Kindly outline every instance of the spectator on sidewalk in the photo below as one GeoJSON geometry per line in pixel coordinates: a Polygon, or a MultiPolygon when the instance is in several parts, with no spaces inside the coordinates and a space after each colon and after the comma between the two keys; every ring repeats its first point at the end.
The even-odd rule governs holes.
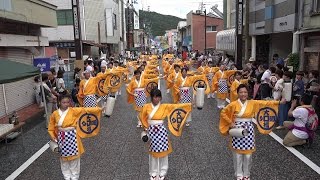
{"type": "Polygon", "coordinates": [[[41,97],[41,86],[40,77],[38,76],[37,75],[34,79],[34,88],[35,92],[36,102],[40,109],[41,108],[43,107],[43,103],[41,97]]]}
{"type": "Polygon", "coordinates": [[[306,86],[306,92],[309,94],[313,96],[313,95],[317,95],[317,88],[315,87],[319,86],[318,77],[319,72],[314,70],[313,70],[309,72],[309,80],[306,86]]]}
{"type": "Polygon", "coordinates": [[[54,95],[51,88],[48,85],[49,79],[49,75],[45,73],[42,76],[42,84],[44,92],[44,94],[41,93],[41,97],[45,96],[47,110],[46,119],[46,126],[47,128],[49,123],[50,117],[53,111],[53,107],[57,102],[57,96],[54,95]]]}
{"type": "Polygon", "coordinates": [[[304,73],[302,71],[298,71],[296,74],[296,76],[293,88],[293,96],[299,96],[301,97],[303,95],[304,91],[304,84],[303,79],[304,73]]]}
{"type": "Polygon", "coordinates": [[[65,62],[64,61],[60,56],[57,61],[58,61],[59,70],[65,72],[64,65],[65,67],[65,62]]]}
{"type": "Polygon", "coordinates": [[[73,88],[71,93],[74,106],[75,107],[79,107],[79,102],[77,97],[78,91],[79,93],[79,88],[80,82],[76,82],[74,86],[74,88],[73,88]]]}
{"type": "Polygon", "coordinates": [[[281,93],[281,98],[286,100],[286,103],[282,104],[280,104],[279,109],[279,114],[278,112],[279,118],[279,126],[275,128],[277,129],[283,129],[284,127],[284,121],[287,121],[289,117],[288,118],[288,113],[290,105],[292,94],[292,84],[291,80],[292,76],[292,73],[288,71],[287,71],[283,73],[283,89],[281,93]]]}
{"type": "Polygon", "coordinates": [[[284,122],[284,126],[290,130],[285,137],[283,141],[283,144],[288,147],[289,147],[306,144],[308,142],[309,135],[307,131],[306,133],[306,124],[308,120],[309,110],[306,108],[313,109],[311,105],[312,97],[311,95],[304,93],[301,98],[299,102],[297,101],[299,100],[293,100],[288,114],[290,117],[294,117],[296,119],[293,121],[286,121],[284,122]],[[298,106],[299,103],[301,106],[298,106]]]}
{"type": "Polygon", "coordinates": [[[270,70],[266,64],[259,66],[260,72],[263,72],[261,79],[261,85],[260,85],[258,93],[261,100],[266,99],[270,99],[271,97],[271,89],[269,84],[271,76],[271,74],[272,74],[270,70]]]}
{"type": "Polygon", "coordinates": [[[63,79],[64,72],[59,70],[58,72],[57,79],[57,83],[56,90],[60,95],[64,95],[67,94],[67,91],[64,80],[63,79]]]}
{"type": "Polygon", "coordinates": [[[277,65],[279,64],[283,66],[281,67],[284,67],[285,63],[283,58],[279,57],[279,55],[278,54],[274,54],[273,56],[273,60],[276,66],[277,65]]]}

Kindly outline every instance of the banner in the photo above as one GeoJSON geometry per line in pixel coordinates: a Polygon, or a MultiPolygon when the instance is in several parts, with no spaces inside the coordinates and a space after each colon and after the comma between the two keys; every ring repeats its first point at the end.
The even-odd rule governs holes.
{"type": "Polygon", "coordinates": [[[257,122],[257,126],[260,133],[263,134],[269,134],[272,130],[278,120],[278,110],[279,104],[270,104],[269,102],[267,106],[266,104],[264,105],[262,104],[258,105],[258,111],[255,116],[257,122]]]}
{"type": "Polygon", "coordinates": [[[33,62],[34,67],[38,67],[42,73],[43,72],[50,71],[50,58],[35,58],[34,57],[33,62]]]}
{"type": "Polygon", "coordinates": [[[76,118],[78,122],[77,123],[77,131],[78,135],[82,138],[87,138],[96,136],[99,133],[101,125],[100,122],[102,109],[100,108],[81,108],[83,109],[82,111],[76,118]]]}
{"type": "Polygon", "coordinates": [[[103,88],[104,92],[107,92],[109,88],[110,90],[110,92],[113,93],[117,92],[121,87],[122,79],[122,72],[119,72],[115,73],[109,76],[107,76],[106,80],[105,80],[103,88]]]}
{"type": "Polygon", "coordinates": [[[171,133],[176,136],[181,136],[184,124],[185,124],[187,118],[191,111],[191,103],[187,103],[185,104],[171,104],[175,106],[171,112],[169,113],[168,120],[168,126],[171,133]]]}

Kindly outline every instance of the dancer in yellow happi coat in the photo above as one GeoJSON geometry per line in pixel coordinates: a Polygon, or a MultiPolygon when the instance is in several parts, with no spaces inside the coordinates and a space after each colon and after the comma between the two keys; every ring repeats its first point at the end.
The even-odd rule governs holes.
{"type": "Polygon", "coordinates": [[[67,95],[63,95],[60,99],[60,108],[52,113],[49,124],[48,128],[48,132],[51,140],[57,143],[59,148],[61,169],[63,175],[65,180],[71,180],[69,179],[75,180],[79,179],[80,171],[80,156],[84,153],[84,149],[79,132],[75,129],[77,129],[78,118],[84,110],[88,113],[101,113],[101,108],[74,108],[70,107],[71,105],[71,97],[67,95]]]}
{"type": "Polygon", "coordinates": [[[207,77],[208,82],[210,86],[210,92],[207,96],[208,99],[216,97],[214,95],[212,84],[213,82],[213,78],[215,74],[219,69],[219,67],[214,67],[214,65],[212,61],[210,61],[209,60],[208,65],[205,69],[204,73],[207,77]]]}
{"type": "MultiPolygon", "coordinates": [[[[230,142],[229,146],[233,152],[233,158],[235,174],[238,180],[250,180],[250,171],[252,164],[252,154],[255,150],[255,141],[254,128],[252,120],[255,115],[260,112],[260,109],[264,109],[267,107],[272,109],[272,111],[277,112],[280,101],[264,101],[248,100],[248,89],[246,85],[240,84],[237,90],[239,98],[237,101],[232,102],[223,109],[220,114],[220,120],[219,127],[221,134],[225,136],[229,134],[229,130],[233,128],[244,128],[248,132],[247,135],[243,134],[239,136],[233,135],[230,142]]],[[[272,128],[262,129],[265,127],[269,127],[269,123],[276,123],[272,120],[276,120],[277,113],[272,115],[273,119],[269,121],[263,122],[267,119],[262,118],[257,120],[260,125],[257,125],[259,132],[263,134],[267,134],[271,132],[272,128]]],[[[285,100],[280,102],[285,104],[285,100]]],[[[268,113],[271,115],[271,112],[268,113]]]]}
{"type": "Polygon", "coordinates": [[[221,65],[220,68],[220,70],[215,73],[213,80],[212,88],[212,92],[218,91],[217,92],[217,96],[216,98],[217,102],[217,106],[220,110],[221,109],[225,107],[226,99],[228,96],[228,86],[229,76],[235,73],[237,71],[235,70],[231,70],[225,71],[226,67],[225,65],[221,65]]]}
{"type": "Polygon", "coordinates": [[[95,95],[97,92],[97,85],[98,85],[100,80],[103,79],[105,79],[109,74],[110,73],[99,74],[99,75],[95,77],[91,77],[91,72],[87,70],[83,72],[85,79],[81,80],[79,88],[79,91],[77,95],[79,102],[82,106],[87,107],[97,107],[97,100],[95,95]]]}
{"type": "MultiPolygon", "coordinates": [[[[200,80],[200,79],[204,81],[207,86],[208,87],[208,83],[207,83],[205,75],[198,75],[188,76],[188,71],[186,68],[182,68],[181,71],[181,76],[175,81],[173,89],[173,97],[174,103],[192,103],[193,95],[194,94],[196,94],[191,91],[195,90],[193,88],[195,81],[200,80]]],[[[191,112],[187,118],[186,125],[187,126],[191,125],[189,124],[192,120],[192,117],[191,112]]],[[[207,93],[211,92],[209,90],[209,89],[208,89],[207,93]]]]}
{"type": "Polygon", "coordinates": [[[238,98],[237,88],[238,88],[240,84],[246,84],[248,83],[248,79],[241,79],[242,75],[241,72],[237,71],[234,76],[235,77],[234,81],[231,86],[230,89],[230,102],[236,101],[238,98]]]}
{"type": "MultiPolygon", "coordinates": [[[[141,112],[140,117],[143,127],[147,132],[149,139],[149,172],[151,180],[164,180],[168,170],[169,166],[168,160],[168,156],[172,151],[172,147],[170,142],[168,139],[168,132],[164,125],[164,119],[172,114],[177,108],[182,109],[186,112],[186,116],[191,110],[191,104],[161,104],[162,94],[161,96],[161,91],[157,89],[153,89],[150,94],[151,94],[151,103],[146,104],[141,112]]],[[[173,133],[177,127],[181,132],[185,121],[185,115],[180,123],[174,128],[172,126],[168,121],[169,130],[173,133]]],[[[172,123],[173,121],[168,120],[172,123]]]]}
{"type": "MultiPolygon", "coordinates": [[[[173,92],[173,86],[176,81],[181,77],[181,70],[179,65],[175,64],[174,67],[174,71],[170,74],[169,75],[167,78],[166,82],[167,84],[167,88],[171,88],[169,89],[173,92]]],[[[174,94],[174,93],[172,93],[173,103],[177,103],[178,101],[178,99],[174,99],[177,97],[174,94]]]]}
{"type": "Polygon", "coordinates": [[[159,79],[159,78],[150,79],[146,79],[142,77],[141,76],[141,72],[138,70],[137,69],[134,73],[134,77],[131,81],[127,87],[126,92],[127,90],[127,102],[134,105],[134,109],[137,111],[137,115],[138,121],[137,127],[141,127],[141,121],[139,120],[139,116],[138,116],[142,109],[145,104],[146,104],[147,100],[147,96],[146,87],[150,82],[154,82],[158,83],[159,79]]]}

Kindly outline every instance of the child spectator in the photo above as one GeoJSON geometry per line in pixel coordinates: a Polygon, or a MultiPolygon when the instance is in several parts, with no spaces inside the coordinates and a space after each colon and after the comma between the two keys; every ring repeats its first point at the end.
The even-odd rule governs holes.
{"type": "Polygon", "coordinates": [[[302,96],[304,92],[304,84],[303,79],[304,73],[302,71],[298,71],[296,74],[296,77],[293,89],[293,95],[296,96],[302,96]]]}

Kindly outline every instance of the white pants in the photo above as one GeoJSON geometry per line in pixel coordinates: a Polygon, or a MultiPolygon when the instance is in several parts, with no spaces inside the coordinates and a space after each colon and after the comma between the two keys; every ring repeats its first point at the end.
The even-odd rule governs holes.
{"type": "Polygon", "coordinates": [[[142,126],[142,124],[139,117],[140,112],[137,112],[137,125],[142,126]]]}
{"type": "Polygon", "coordinates": [[[186,123],[188,123],[192,121],[192,116],[191,112],[190,112],[186,120],[186,123]]]}
{"type": "Polygon", "coordinates": [[[220,108],[224,108],[225,106],[226,101],[223,99],[216,98],[217,102],[217,107],[220,108]]]}
{"type": "Polygon", "coordinates": [[[79,158],[69,161],[63,161],[60,157],[61,166],[61,170],[65,180],[77,180],[79,179],[80,171],[80,156],[79,158]]]}
{"type": "Polygon", "coordinates": [[[233,158],[235,174],[236,177],[250,177],[250,172],[252,164],[252,154],[239,154],[235,152],[233,152],[233,158]]]}
{"type": "Polygon", "coordinates": [[[149,155],[149,175],[152,176],[165,176],[167,173],[169,167],[168,162],[168,156],[167,156],[160,158],[156,158],[151,155],[149,155]]]}

